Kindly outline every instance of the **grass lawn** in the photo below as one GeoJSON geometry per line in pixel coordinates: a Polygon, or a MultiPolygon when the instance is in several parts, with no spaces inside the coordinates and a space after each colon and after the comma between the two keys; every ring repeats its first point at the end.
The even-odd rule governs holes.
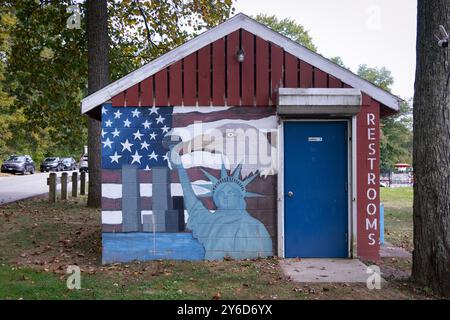
{"type": "Polygon", "coordinates": [[[411,252],[412,252],[413,247],[413,188],[412,187],[408,187],[404,188],[381,188],[381,202],[384,203],[385,209],[385,240],[397,246],[402,247],[411,252]]]}
{"type": "MultiPolygon", "coordinates": [[[[364,284],[301,284],[295,283],[284,277],[279,268],[277,259],[201,262],[157,261],[141,263],[102,265],[100,261],[101,253],[100,210],[86,208],[86,199],[82,198],[51,204],[44,199],[37,198],[0,206],[0,299],[210,299],[214,298],[227,299],[402,299],[425,298],[430,297],[421,290],[413,287],[406,279],[393,279],[381,290],[368,290],[364,284]],[[66,285],[66,270],[68,265],[78,265],[81,269],[81,290],[67,290],[66,285]]],[[[383,190],[382,197],[386,204],[388,213],[387,224],[394,222],[395,227],[388,226],[390,232],[389,241],[395,242],[392,237],[403,224],[396,221],[406,218],[408,201],[404,201],[402,195],[397,193],[402,190],[383,190]]],[[[390,260],[384,262],[382,267],[397,268],[399,263],[390,260]]],[[[408,264],[403,261],[401,268],[409,268],[408,264]]]]}

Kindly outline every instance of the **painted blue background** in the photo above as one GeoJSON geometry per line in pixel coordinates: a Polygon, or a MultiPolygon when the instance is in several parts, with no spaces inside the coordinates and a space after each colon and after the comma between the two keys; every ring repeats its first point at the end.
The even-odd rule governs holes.
{"type": "Polygon", "coordinates": [[[135,260],[143,261],[148,260],[166,259],[181,260],[204,260],[205,251],[202,245],[197,240],[192,237],[192,233],[102,233],[103,250],[102,263],[123,262],[129,262],[135,260]],[[156,251],[154,253],[154,239],[155,241],[155,247],[156,251]]]}

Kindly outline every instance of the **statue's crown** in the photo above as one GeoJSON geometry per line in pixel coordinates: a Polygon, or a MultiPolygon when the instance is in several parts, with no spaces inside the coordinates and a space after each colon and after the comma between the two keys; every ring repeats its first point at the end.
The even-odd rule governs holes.
{"type": "Polygon", "coordinates": [[[247,197],[259,197],[262,195],[255,193],[246,191],[246,186],[252,182],[258,175],[258,172],[242,180],[240,179],[242,167],[242,163],[238,165],[233,172],[229,176],[226,168],[222,162],[221,173],[220,178],[217,178],[208,172],[202,169],[202,171],[212,184],[207,184],[197,185],[210,191],[206,194],[203,194],[202,197],[213,196],[215,192],[221,184],[228,183],[232,183],[238,186],[242,193],[244,198],[247,197]]]}

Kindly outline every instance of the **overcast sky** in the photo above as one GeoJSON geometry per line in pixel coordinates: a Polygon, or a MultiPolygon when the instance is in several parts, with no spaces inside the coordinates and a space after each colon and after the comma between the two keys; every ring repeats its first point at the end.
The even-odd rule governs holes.
{"type": "Polygon", "coordinates": [[[236,13],[242,12],[248,15],[255,15],[259,13],[274,14],[281,18],[289,17],[294,19],[308,30],[320,54],[327,57],[340,56],[348,67],[356,71],[359,64],[367,64],[371,66],[383,66],[392,71],[394,78],[393,93],[407,99],[413,96],[415,69],[416,10],[417,0],[276,0],[237,0],[235,3],[236,13]]]}

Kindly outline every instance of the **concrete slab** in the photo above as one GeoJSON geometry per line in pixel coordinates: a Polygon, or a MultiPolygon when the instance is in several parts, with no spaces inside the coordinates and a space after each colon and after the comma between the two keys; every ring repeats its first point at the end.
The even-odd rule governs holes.
{"type": "Polygon", "coordinates": [[[385,242],[380,248],[380,257],[391,258],[399,258],[410,259],[412,258],[412,254],[404,249],[400,247],[397,247],[387,242],[385,242]]]}
{"type": "Polygon", "coordinates": [[[324,283],[366,283],[367,279],[370,275],[366,273],[367,267],[364,263],[356,259],[286,259],[281,262],[281,267],[285,275],[294,281],[299,282],[307,283],[311,282],[324,283]]]}

